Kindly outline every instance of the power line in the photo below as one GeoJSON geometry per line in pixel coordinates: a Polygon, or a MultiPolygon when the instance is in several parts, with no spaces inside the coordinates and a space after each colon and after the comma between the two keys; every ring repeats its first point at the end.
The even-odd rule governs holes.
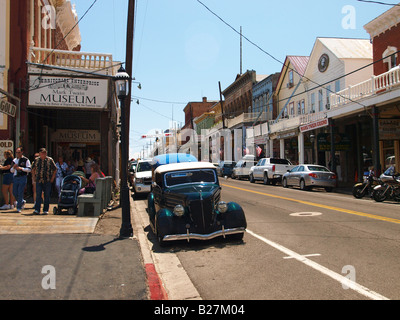
{"type": "MultiPolygon", "coordinates": [[[[292,68],[289,68],[285,63],[281,61],[252,41],[247,37],[237,30],[231,25],[227,22],[221,17],[213,11],[201,1],[199,0],[195,0],[199,3],[204,7],[212,14],[216,17],[236,33],[242,37],[251,44],[257,48],[262,52],[285,67],[299,75],[301,79],[304,79],[317,85],[317,86],[312,89],[313,90],[323,86],[316,82],[311,79],[308,78],[301,74],[296,70],[292,68]]],[[[342,98],[352,102],[366,108],[366,106],[361,103],[357,101],[352,100],[351,98],[345,97],[327,88],[324,88],[328,91],[337,95],[342,98]]],[[[369,66],[370,65],[367,65],[357,70],[359,71],[369,66]]],[[[334,81],[336,80],[330,81],[326,83],[329,83],[334,81]]],[[[309,90],[302,93],[301,94],[308,92],[309,90]]],[[[341,77],[343,77],[347,76],[346,74],[341,77]]],[[[300,95],[299,93],[295,96],[300,95]]],[[[283,99],[286,100],[288,99],[283,99]]]]}
{"type": "Polygon", "coordinates": [[[169,104],[178,104],[185,105],[188,103],[186,102],[180,102],[170,101],[160,100],[145,98],[136,96],[132,96],[132,98],[143,100],[154,102],[169,104]]]}
{"type": "Polygon", "coordinates": [[[369,3],[376,4],[391,6],[400,6],[400,4],[395,4],[378,1],[364,0],[356,0],[359,2],[369,3]]]}

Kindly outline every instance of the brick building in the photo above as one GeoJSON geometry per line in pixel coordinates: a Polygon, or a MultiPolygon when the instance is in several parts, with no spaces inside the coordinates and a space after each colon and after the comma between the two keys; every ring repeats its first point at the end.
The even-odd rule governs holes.
{"type": "Polygon", "coordinates": [[[400,49],[400,6],[395,6],[364,26],[365,30],[369,33],[373,44],[373,60],[375,61],[382,60],[374,64],[374,74],[379,75],[388,71],[399,64],[399,56],[398,52],[400,49]]]}

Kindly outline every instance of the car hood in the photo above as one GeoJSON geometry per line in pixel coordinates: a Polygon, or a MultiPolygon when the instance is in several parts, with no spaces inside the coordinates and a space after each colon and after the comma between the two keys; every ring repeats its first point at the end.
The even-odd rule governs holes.
{"type": "Polygon", "coordinates": [[[165,194],[178,195],[187,199],[188,200],[193,200],[202,198],[203,199],[210,197],[216,193],[221,187],[217,184],[184,184],[186,185],[181,185],[170,187],[166,190],[165,189],[165,194]]]}
{"type": "Polygon", "coordinates": [[[152,172],[150,171],[145,171],[141,172],[136,172],[135,174],[136,178],[151,178],[152,176],[152,172]]]}

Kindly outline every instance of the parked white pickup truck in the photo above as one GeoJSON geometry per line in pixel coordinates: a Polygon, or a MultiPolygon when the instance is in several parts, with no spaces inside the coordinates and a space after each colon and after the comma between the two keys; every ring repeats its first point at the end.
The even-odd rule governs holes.
{"type": "Polygon", "coordinates": [[[262,180],[264,184],[271,184],[275,185],[276,183],[281,181],[282,177],[286,172],[294,167],[289,160],[277,158],[263,158],[258,161],[257,165],[252,167],[249,172],[249,180],[252,184],[257,180],[262,180]]]}

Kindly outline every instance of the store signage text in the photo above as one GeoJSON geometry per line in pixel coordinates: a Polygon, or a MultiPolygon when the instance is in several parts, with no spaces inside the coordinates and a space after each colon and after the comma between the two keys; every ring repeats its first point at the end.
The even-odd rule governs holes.
{"type": "Polygon", "coordinates": [[[53,132],[52,140],[56,142],[70,142],[68,143],[85,142],[96,143],[100,142],[100,132],[95,130],[70,130],[64,129],[66,130],[57,130],[54,134],[53,132]]]}
{"type": "Polygon", "coordinates": [[[29,93],[29,106],[36,106],[63,107],[69,108],[71,107],[84,108],[103,108],[107,106],[108,80],[102,79],[70,78],[62,77],[30,76],[30,85],[33,89],[29,93]]]}
{"type": "Polygon", "coordinates": [[[316,129],[321,128],[329,125],[328,119],[324,119],[319,121],[318,121],[305,125],[301,126],[300,129],[301,132],[305,132],[316,129]]]}
{"type": "Polygon", "coordinates": [[[1,112],[10,116],[15,117],[16,113],[16,111],[17,107],[14,105],[4,100],[1,100],[0,103],[0,112],[1,112]]]}

